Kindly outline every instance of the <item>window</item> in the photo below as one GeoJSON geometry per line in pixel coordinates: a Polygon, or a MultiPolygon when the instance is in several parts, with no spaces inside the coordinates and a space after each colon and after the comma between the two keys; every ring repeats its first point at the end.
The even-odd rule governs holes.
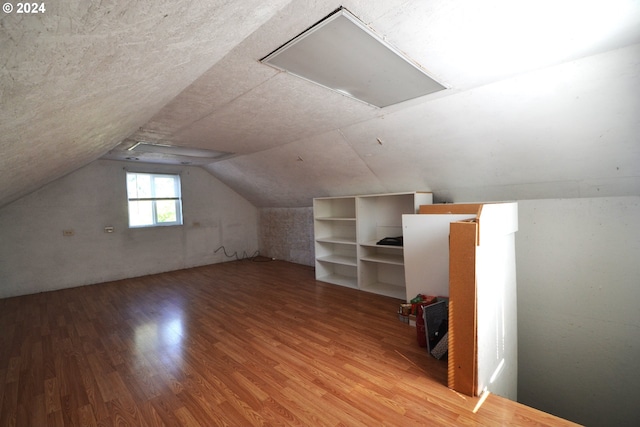
{"type": "Polygon", "coordinates": [[[180,179],[179,175],[136,173],[127,173],[127,185],[129,220],[129,228],[178,225],[182,225],[182,213],[180,179]]]}

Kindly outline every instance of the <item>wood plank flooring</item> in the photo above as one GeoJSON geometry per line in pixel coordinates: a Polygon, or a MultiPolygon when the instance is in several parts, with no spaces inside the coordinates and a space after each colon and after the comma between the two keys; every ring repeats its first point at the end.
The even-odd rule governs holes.
{"type": "Polygon", "coordinates": [[[416,344],[415,329],[396,320],[397,300],[315,281],[313,268],[279,261],[269,262],[239,261],[120,281],[0,300],[0,426],[371,426],[448,425],[481,426],[560,426],[573,424],[493,395],[474,413],[478,399],[463,396],[446,388],[446,362],[435,360],[416,344]]]}

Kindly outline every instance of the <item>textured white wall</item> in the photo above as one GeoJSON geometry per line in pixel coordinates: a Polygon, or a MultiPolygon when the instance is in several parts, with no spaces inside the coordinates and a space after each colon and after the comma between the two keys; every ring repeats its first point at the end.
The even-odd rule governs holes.
{"type": "Polygon", "coordinates": [[[568,199],[519,201],[519,229],[516,238],[518,297],[518,333],[519,377],[518,399],[523,403],[589,426],[640,426],[640,362],[640,197],[618,197],[612,198],[568,199]]]}
{"type": "Polygon", "coordinates": [[[259,238],[260,251],[262,255],[309,266],[314,266],[315,261],[313,224],[313,208],[259,208],[260,225],[259,238]]]}
{"type": "Polygon", "coordinates": [[[258,247],[258,213],[256,208],[228,187],[200,168],[136,164],[102,160],[93,163],[42,188],[0,209],[0,298],[89,284],[220,262],[229,260],[221,251],[214,253],[223,244],[228,252],[255,252],[258,247]],[[181,173],[184,226],[128,229],[125,175],[126,171],[181,173]],[[115,232],[110,234],[104,232],[104,226],[115,226],[115,232]],[[63,236],[63,230],[73,230],[74,236],[63,236]]]}

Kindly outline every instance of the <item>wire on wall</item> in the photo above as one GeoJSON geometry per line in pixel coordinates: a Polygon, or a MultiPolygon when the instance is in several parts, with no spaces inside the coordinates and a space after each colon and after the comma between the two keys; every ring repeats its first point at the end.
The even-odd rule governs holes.
{"type": "Polygon", "coordinates": [[[267,262],[272,260],[271,258],[267,258],[261,259],[260,257],[260,253],[257,249],[250,257],[245,250],[240,256],[237,251],[236,251],[231,254],[227,253],[226,248],[222,245],[213,252],[216,253],[222,250],[225,256],[229,258],[234,258],[239,261],[242,260],[248,260],[256,262],[267,262]]]}

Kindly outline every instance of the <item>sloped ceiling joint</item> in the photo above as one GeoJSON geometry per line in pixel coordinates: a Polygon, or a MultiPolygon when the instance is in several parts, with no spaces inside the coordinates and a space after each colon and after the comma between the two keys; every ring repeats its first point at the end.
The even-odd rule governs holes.
{"type": "MultiPolygon", "coordinates": [[[[179,135],[193,126],[207,119],[211,119],[216,113],[225,108],[229,105],[234,104],[237,100],[241,99],[265,85],[268,85],[270,81],[274,78],[278,76],[283,71],[277,70],[276,74],[269,76],[266,80],[262,81],[255,85],[238,94],[232,98],[224,105],[220,106],[216,106],[212,109],[203,114],[192,121],[179,128],[175,132],[175,134],[179,135]]],[[[211,142],[215,144],[215,140],[211,142]]]]}
{"type": "MultiPolygon", "coordinates": [[[[380,178],[367,160],[368,155],[366,154],[362,155],[357,152],[354,148],[347,137],[341,129],[337,129],[337,131],[345,143],[356,156],[360,158],[365,166],[370,172],[377,180],[380,186],[385,187],[385,183],[383,179],[380,178]]],[[[375,143],[378,145],[382,145],[377,137],[375,143]]],[[[417,189],[420,191],[426,191],[429,189],[417,189]]],[[[386,191],[390,191],[387,188],[386,191]]]]}

